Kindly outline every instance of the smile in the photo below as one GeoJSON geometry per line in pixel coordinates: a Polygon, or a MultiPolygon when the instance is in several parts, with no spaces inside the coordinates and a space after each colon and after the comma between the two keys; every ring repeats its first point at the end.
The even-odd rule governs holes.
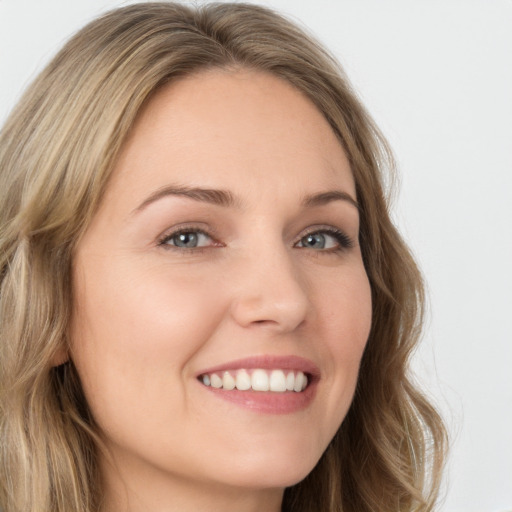
{"type": "Polygon", "coordinates": [[[214,397],[242,408],[247,409],[255,413],[276,414],[291,414],[305,410],[313,403],[321,376],[320,368],[312,361],[295,355],[280,356],[272,355],[258,355],[219,364],[215,366],[203,369],[195,375],[199,386],[214,397]]]}
{"type": "Polygon", "coordinates": [[[228,370],[221,372],[206,373],[199,376],[199,380],[206,386],[218,389],[246,391],[250,390],[254,391],[282,393],[289,392],[302,392],[307,388],[309,380],[308,375],[301,371],[295,370],[271,369],[273,370],[256,368],[248,370],[244,369],[232,370],[228,370]]]}

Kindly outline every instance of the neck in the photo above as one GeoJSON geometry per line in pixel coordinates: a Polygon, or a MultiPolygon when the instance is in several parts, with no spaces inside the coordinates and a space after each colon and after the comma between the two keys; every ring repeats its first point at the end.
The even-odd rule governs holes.
{"type": "Polygon", "coordinates": [[[224,512],[280,512],[284,489],[280,488],[265,489],[229,486],[214,482],[200,482],[187,479],[155,469],[135,473],[119,467],[114,468],[110,463],[103,463],[102,472],[104,485],[101,512],[195,512],[199,510],[207,512],[212,512],[220,510],[224,512]]]}

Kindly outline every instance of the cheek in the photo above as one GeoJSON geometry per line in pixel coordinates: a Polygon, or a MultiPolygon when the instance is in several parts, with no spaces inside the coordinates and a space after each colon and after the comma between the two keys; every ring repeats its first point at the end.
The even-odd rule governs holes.
{"type": "Polygon", "coordinates": [[[187,278],[186,273],[180,274],[161,271],[157,268],[139,272],[133,270],[125,272],[113,272],[106,268],[104,272],[82,277],[77,293],[75,311],[76,325],[90,333],[88,337],[92,343],[100,343],[102,348],[119,348],[123,351],[137,350],[150,353],[153,348],[158,349],[164,346],[177,349],[178,354],[181,347],[190,346],[194,339],[193,334],[209,327],[209,321],[213,322],[216,316],[211,314],[217,307],[215,283],[195,278],[187,278]]]}
{"type": "Polygon", "coordinates": [[[370,332],[372,317],[372,304],[370,284],[362,263],[361,266],[349,272],[338,283],[333,280],[327,291],[319,294],[322,303],[318,309],[323,312],[323,319],[322,323],[329,331],[328,337],[333,351],[347,356],[354,355],[348,360],[360,359],[370,332]]]}
{"type": "Polygon", "coordinates": [[[154,406],[146,397],[156,397],[162,394],[162,389],[176,390],[172,395],[178,402],[183,394],[175,388],[181,385],[181,377],[188,375],[188,362],[207,341],[219,322],[222,306],[217,299],[216,285],[199,279],[189,279],[175,275],[171,277],[156,268],[139,274],[110,271],[99,272],[77,279],[75,312],[72,324],[72,356],[80,376],[88,402],[95,416],[102,416],[114,404],[118,414],[122,416],[121,409],[130,410],[135,402],[147,405],[148,409],[154,406]]]}
{"type": "Polygon", "coordinates": [[[341,423],[352,401],[357,382],[360,364],[368,338],[371,326],[372,314],[371,292],[369,282],[363,268],[346,276],[342,284],[330,287],[328,293],[324,294],[322,310],[324,313],[320,325],[327,350],[324,356],[324,363],[327,370],[328,378],[325,383],[325,390],[329,397],[328,402],[329,416],[334,419],[333,435],[341,423]]]}

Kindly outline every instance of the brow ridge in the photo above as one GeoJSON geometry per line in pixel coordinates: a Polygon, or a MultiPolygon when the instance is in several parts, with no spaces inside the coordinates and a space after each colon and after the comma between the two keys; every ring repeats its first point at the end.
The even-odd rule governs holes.
{"type": "MultiPolygon", "coordinates": [[[[167,196],[177,196],[186,197],[200,202],[204,202],[224,207],[240,207],[240,202],[229,190],[216,189],[179,185],[167,185],[155,191],[134,210],[134,214],[144,209],[149,205],[167,196]]],[[[302,202],[302,206],[308,208],[322,206],[334,201],[346,201],[357,209],[360,208],[358,203],[349,193],[339,190],[332,190],[305,196],[302,202]]]]}
{"type": "Polygon", "coordinates": [[[331,202],[340,200],[345,201],[352,205],[359,211],[360,207],[359,203],[348,193],[340,190],[331,190],[329,191],[323,192],[306,196],[303,200],[302,203],[304,207],[311,207],[322,206],[331,202]]]}
{"type": "Polygon", "coordinates": [[[204,202],[225,207],[231,207],[238,206],[238,202],[230,191],[180,185],[168,185],[157,190],[142,202],[133,212],[138,212],[144,209],[149,205],[167,196],[177,196],[186,197],[197,201],[204,202]]]}

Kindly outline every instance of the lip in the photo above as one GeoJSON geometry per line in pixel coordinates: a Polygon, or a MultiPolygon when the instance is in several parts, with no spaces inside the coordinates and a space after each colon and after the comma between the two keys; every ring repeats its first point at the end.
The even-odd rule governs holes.
{"type": "Polygon", "coordinates": [[[316,394],[317,385],[320,378],[320,369],[315,363],[302,357],[292,355],[288,356],[263,355],[234,360],[201,370],[196,376],[197,383],[206,391],[215,397],[231,403],[235,405],[255,412],[269,414],[289,414],[306,409],[313,401],[316,394]],[[244,369],[248,370],[257,368],[269,370],[273,369],[294,370],[301,371],[308,376],[308,386],[303,392],[288,392],[278,393],[274,392],[246,391],[217,389],[210,386],[205,386],[197,380],[202,374],[220,373],[224,371],[244,369]]]}
{"type": "Polygon", "coordinates": [[[247,369],[262,369],[269,370],[273,369],[294,370],[301,371],[310,375],[317,381],[320,377],[320,369],[314,362],[302,357],[293,355],[285,356],[264,355],[262,356],[256,356],[235,360],[204,369],[197,373],[196,378],[206,373],[212,373],[232,370],[247,369]]]}

